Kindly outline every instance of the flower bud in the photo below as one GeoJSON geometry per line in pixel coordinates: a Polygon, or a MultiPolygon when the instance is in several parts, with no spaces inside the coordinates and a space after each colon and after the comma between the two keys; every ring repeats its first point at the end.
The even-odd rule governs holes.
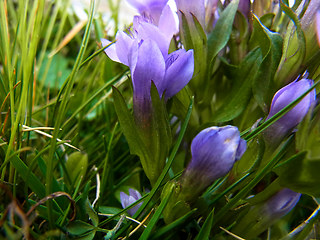
{"type": "Polygon", "coordinates": [[[278,192],[266,201],[258,204],[252,207],[247,214],[238,221],[238,223],[232,231],[236,234],[246,239],[254,239],[266,230],[273,224],[282,217],[289,213],[295,206],[298,202],[300,198],[301,194],[293,191],[287,188],[284,188],[278,192]]]}
{"type": "Polygon", "coordinates": [[[182,190],[186,196],[187,194],[186,200],[196,197],[200,194],[217,179],[226,175],[232,168],[235,162],[241,158],[246,149],[246,141],[240,138],[240,134],[237,128],[233,126],[226,126],[224,127],[212,127],[202,130],[193,140],[191,146],[192,159],[183,175],[181,183],[182,190]]]}
{"type": "Polygon", "coordinates": [[[274,221],[284,216],[290,212],[292,210],[299,200],[301,195],[300,193],[297,193],[287,188],[284,188],[270,198],[264,205],[262,209],[263,211],[263,215],[270,220],[274,221]]]}
{"type": "MultiPolygon", "coordinates": [[[[277,144],[281,141],[283,137],[289,133],[302,121],[304,117],[307,113],[315,100],[315,90],[312,90],[309,94],[302,99],[298,104],[283,116],[268,128],[265,132],[265,138],[268,143],[277,144]]],[[[303,80],[293,82],[284,87],[277,91],[273,98],[271,105],[269,114],[267,118],[268,119],[270,118],[299,97],[307,90],[313,85],[313,80],[305,79],[301,79],[303,80]]]]}
{"type": "MultiPolygon", "coordinates": [[[[130,188],[129,191],[129,195],[123,192],[120,192],[120,199],[122,207],[125,208],[129,206],[138,200],[142,197],[140,193],[136,190],[130,188]]],[[[142,202],[129,209],[128,212],[132,217],[135,214],[142,204],[142,202]]]]}

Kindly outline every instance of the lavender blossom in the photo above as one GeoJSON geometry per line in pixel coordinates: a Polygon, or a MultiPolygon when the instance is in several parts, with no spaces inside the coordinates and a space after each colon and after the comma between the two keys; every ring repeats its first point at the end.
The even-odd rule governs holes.
{"type": "Polygon", "coordinates": [[[183,188],[188,189],[188,192],[183,194],[192,196],[192,195],[196,196],[202,192],[217,179],[226,175],[232,168],[235,162],[239,160],[246,150],[246,141],[240,138],[240,134],[237,128],[233,126],[227,126],[223,127],[212,127],[202,130],[193,140],[191,146],[192,159],[182,177],[182,192],[183,188]]]}
{"type": "Polygon", "coordinates": [[[284,188],[277,193],[273,196],[264,204],[263,209],[263,213],[264,217],[268,218],[273,221],[278,219],[284,216],[290,212],[295,206],[298,202],[300,198],[301,194],[293,191],[287,188],[284,188]]]}
{"type": "Polygon", "coordinates": [[[231,230],[236,234],[237,234],[246,239],[254,239],[266,230],[273,224],[278,220],[290,212],[295,206],[298,202],[301,196],[301,194],[293,191],[287,188],[283,188],[266,201],[253,206],[246,215],[239,220],[237,225],[231,230]]]}
{"type": "MultiPolygon", "coordinates": [[[[153,80],[161,98],[164,93],[166,99],[170,98],[180,91],[191,79],[194,71],[194,63],[193,50],[186,51],[182,49],[175,51],[168,55],[169,42],[155,25],[145,22],[137,22],[135,23],[136,35],[128,35],[123,32],[118,32],[116,38],[118,42],[105,50],[108,56],[113,60],[124,64],[130,67],[133,84],[133,88],[134,110],[137,122],[143,125],[148,122],[151,104],[151,98],[150,94],[151,84],[153,80]]],[[[102,40],[103,46],[109,43],[107,40],[102,40]]]]}
{"type": "Polygon", "coordinates": [[[157,24],[159,21],[163,9],[166,5],[168,1],[169,0],[127,0],[129,3],[130,4],[139,11],[140,15],[151,20],[155,23],[157,24]]]}
{"type": "MultiPolygon", "coordinates": [[[[120,199],[122,207],[125,208],[129,206],[138,200],[142,197],[140,193],[136,190],[130,188],[129,191],[129,195],[123,192],[120,192],[120,199]]],[[[128,213],[132,216],[135,214],[142,204],[142,203],[143,202],[139,203],[130,209],[129,208],[128,213]]]]}
{"type": "MultiPolygon", "coordinates": [[[[314,102],[316,93],[314,89],[306,96],[292,109],[268,128],[265,132],[265,139],[269,142],[275,144],[282,140],[283,137],[289,133],[300,123],[307,113],[314,102]]],[[[299,97],[307,90],[313,85],[313,80],[305,79],[301,79],[303,80],[293,82],[284,87],[277,91],[273,98],[271,105],[269,114],[267,118],[268,119],[270,118],[299,97]]]]}

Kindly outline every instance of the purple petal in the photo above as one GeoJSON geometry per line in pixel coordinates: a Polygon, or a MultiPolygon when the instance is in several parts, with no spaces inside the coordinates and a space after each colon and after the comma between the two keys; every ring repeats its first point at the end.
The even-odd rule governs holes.
{"type": "MultiPolygon", "coordinates": [[[[275,95],[272,101],[272,103],[268,117],[269,118],[281,110],[293,101],[299,97],[308,89],[313,85],[313,81],[308,79],[303,79],[299,81],[295,81],[279,90],[275,95]]],[[[311,105],[315,100],[315,90],[314,90],[305,97],[292,109],[276,122],[279,124],[283,125],[288,131],[298,125],[307,113],[311,105]]]]}
{"type": "Polygon", "coordinates": [[[236,154],[236,161],[238,161],[242,156],[245,152],[247,148],[247,142],[245,140],[241,139],[240,140],[239,144],[236,154]]]}
{"type": "Polygon", "coordinates": [[[245,17],[249,17],[251,4],[250,0],[240,0],[239,3],[238,9],[245,17]]]}
{"type": "Polygon", "coordinates": [[[166,60],[166,73],[164,82],[162,87],[166,89],[166,98],[169,98],[173,96],[186,86],[191,79],[193,75],[194,69],[194,61],[193,50],[188,50],[190,51],[186,52],[182,49],[174,52],[170,54],[166,60]]]}
{"type": "Polygon", "coordinates": [[[287,188],[284,188],[269,199],[265,206],[265,214],[269,216],[271,218],[279,218],[289,213],[298,202],[300,198],[301,194],[293,191],[287,188]]]}
{"type": "Polygon", "coordinates": [[[124,65],[129,66],[129,64],[128,55],[131,47],[134,41],[134,39],[133,39],[125,33],[121,31],[119,31],[116,36],[116,41],[117,39],[116,45],[116,49],[117,55],[119,59],[124,65]]]}
{"type": "Polygon", "coordinates": [[[212,181],[227,174],[231,169],[233,165],[236,160],[237,150],[239,146],[240,140],[240,134],[237,128],[232,126],[227,126],[225,127],[214,127],[208,128],[202,131],[196,136],[192,142],[191,146],[192,160],[188,166],[188,170],[191,170],[205,176],[212,181]]]}
{"type": "MultiPolygon", "coordinates": [[[[115,43],[114,43],[104,50],[107,55],[112,61],[119,62],[119,63],[121,62],[118,57],[116,51],[116,47],[115,43]]],[[[111,41],[105,39],[101,39],[102,46],[105,47],[111,43],[111,41]]]]}
{"type": "Polygon", "coordinates": [[[144,22],[139,22],[139,18],[134,18],[134,28],[137,32],[138,39],[141,40],[151,39],[156,42],[164,57],[168,56],[168,51],[170,43],[172,36],[166,36],[160,31],[158,27],[150,23],[144,22]]]}
{"type": "Polygon", "coordinates": [[[138,192],[140,191],[135,190],[130,188],[129,191],[129,195],[131,196],[136,200],[138,200],[142,197],[140,193],[138,192]]]}
{"type": "Polygon", "coordinates": [[[151,82],[152,80],[158,88],[159,84],[163,81],[165,70],[165,63],[163,57],[159,48],[155,42],[149,39],[143,41],[141,45],[138,49],[138,54],[136,64],[133,72],[132,73],[133,85],[134,95],[135,99],[139,101],[139,100],[143,101],[150,98],[150,94],[151,82]]]}
{"type": "MultiPolygon", "coordinates": [[[[134,203],[141,198],[141,194],[136,190],[129,188],[129,195],[123,192],[120,192],[120,200],[123,208],[125,208],[129,206],[134,203]]],[[[129,209],[128,212],[132,217],[135,213],[139,208],[142,204],[142,202],[129,209]]]]}
{"type": "Polygon", "coordinates": [[[127,193],[121,192],[120,193],[120,199],[122,207],[125,208],[129,206],[130,205],[129,200],[129,195],[125,194],[127,193]]]}
{"type": "Polygon", "coordinates": [[[130,4],[138,10],[141,15],[146,17],[152,19],[155,24],[157,24],[159,20],[159,18],[164,7],[167,4],[168,0],[127,0],[130,4]]]}
{"type": "Polygon", "coordinates": [[[170,5],[166,5],[162,12],[161,16],[160,17],[158,26],[160,30],[164,35],[168,37],[169,40],[171,40],[172,36],[178,32],[179,30],[177,23],[175,19],[174,14],[172,10],[169,6],[170,5]]]}

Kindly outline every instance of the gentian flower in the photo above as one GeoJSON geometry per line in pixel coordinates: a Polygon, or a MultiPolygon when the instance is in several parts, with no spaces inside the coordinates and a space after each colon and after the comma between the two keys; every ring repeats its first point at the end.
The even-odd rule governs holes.
{"type": "Polygon", "coordinates": [[[253,206],[246,215],[238,220],[239,224],[236,225],[232,232],[246,239],[254,239],[269,228],[273,224],[278,220],[290,212],[295,206],[298,202],[301,196],[301,194],[293,191],[287,188],[283,188],[266,201],[253,206]]]}
{"type": "Polygon", "coordinates": [[[225,126],[223,127],[212,127],[202,130],[193,140],[191,144],[191,150],[192,158],[182,177],[181,184],[182,191],[184,195],[187,195],[186,199],[191,198],[200,194],[217,179],[226,175],[232,168],[235,162],[239,160],[246,150],[246,141],[240,138],[240,134],[236,126],[225,126]]]}
{"type": "MultiPolygon", "coordinates": [[[[107,55],[113,60],[124,64],[130,67],[133,84],[134,113],[138,124],[145,125],[149,120],[151,101],[150,91],[151,87],[151,82],[153,81],[159,93],[160,97],[164,94],[165,99],[170,98],[176,94],[189,82],[192,77],[194,69],[194,65],[193,50],[186,51],[182,49],[176,51],[168,54],[169,42],[165,42],[165,37],[156,26],[149,23],[144,22],[136,25],[137,32],[137,36],[130,36],[123,32],[119,32],[116,37],[117,41],[113,46],[106,49],[107,55]]],[[[109,43],[107,40],[102,40],[103,46],[109,43]]]]}
{"type": "MultiPolygon", "coordinates": [[[[129,195],[123,192],[120,192],[120,199],[122,207],[125,208],[129,206],[138,200],[142,197],[140,193],[136,190],[130,188],[129,191],[129,195]]],[[[130,209],[129,208],[128,213],[132,216],[135,214],[142,204],[142,203],[143,202],[139,203],[130,209]]]]}
{"type": "Polygon", "coordinates": [[[130,4],[139,11],[140,15],[151,20],[157,25],[159,21],[162,11],[166,5],[168,1],[169,0],[127,0],[129,4],[130,4]]]}
{"type": "Polygon", "coordinates": [[[300,199],[301,193],[297,193],[287,188],[284,188],[274,195],[264,204],[262,209],[264,217],[274,221],[284,216],[290,212],[293,209],[300,199]]]}
{"type": "MultiPolygon", "coordinates": [[[[316,92],[313,89],[309,94],[302,99],[298,104],[282,117],[269,127],[265,130],[265,139],[270,143],[274,144],[278,144],[281,139],[286,135],[292,131],[303,119],[315,101],[316,92]]],[[[295,81],[291,83],[277,91],[273,98],[271,105],[269,114],[267,118],[268,119],[270,118],[304,93],[308,89],[313,85],[313,80],[306,79],[302,79],[299,81],[295,81]]]]}

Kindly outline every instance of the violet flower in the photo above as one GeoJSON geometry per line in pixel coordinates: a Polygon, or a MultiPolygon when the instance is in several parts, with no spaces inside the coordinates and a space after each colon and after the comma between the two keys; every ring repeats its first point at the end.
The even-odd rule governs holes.
{"type": "Polygon", "coordinates": [[[290,212],[293,209],[300,199],[301,193],[297,193],[287,188],[284,188],[274,195],[264,204],[263,209],[263,213],[264,217],[269,218],[269,220],[276,220],[284,216],[290,212]]]}
{"type": "MultiPolygon", "coordinates": [[[[122,207],[125,208],[129,206],[138,200],[142,197],[140,193],[136,190],[130,188],[129,191],[129,195],[123,192],[120,192],[120,199],[122,207]]],[[[142,202],[139,203],[130,209],[129,208],[128,213],[132,216],[135,214],[142,204],[142,202]]]]}
{"type": "Polygon", "coordinates": [[[298,202],[301,196],[301,194],[293,191],[287,188],[282,189],[264,202],[255,205],[250,209],[246,215],[239,219],[238,223],[232,230],[232,232],[246,239],[254,239],[269,228],[273,224],[278,220],[290,212],[295,206],[298,202]]]}
{"type": "Polygon", "coordinates": [[[240,134],[236,126],[225,126],[223,127],[212,127],[202,130],[193,140],[191,146],[192,159],[184,173],[182,179],[182,191],[184,191],[187,199],[200,194],[217,179],[226,175],[232,168],[235,162],[240,159],[246,150],[246,141],[240,138],[240,134]]]}
{"type": "MultiPolygon", "coordinates": [[[[306,96],[293,108],[278,120],[265,130],[265,138],[268,142],[273,144],[277,144],[281,141],[283,137],[291,132],[303,119],[308,112],[310,108],[314,103],[316,94],[315,90],[313,90],[306,96]]],[[[295,81],[291,83],[277,91],[273,98],[271,105],[269,114],[267,118],[268,119],[270,118],[300,96],[313,85],[313,80],[306,79],[302,79],[299,81],[295,81]]]]}
{"type": "Polygon", "coordinates": [[[159,21],[162,11],[166,5],[168,1],[169,0],[128,0],[126,1],[139,11],[140,15],[151,20],[157,25],[159,21]]]}
{"type": "MultiPolygon", "coordinates": [[[[133,90],[134,112],[138,125],[144,126],[149,120],[151,109],[151,95],[150,97],[151,82],[153,81],[161,98],[163,94],[166,100],[179,92],[191,80],[194,69],[194,63],[193,50],[186,51],[181,49],[168,54],[169,41],[155,25],[145,22],[136,22],[134,27],[136,28],[135,34],[129,35],[123,32],[118,32],[116,37],[117,41],[115,44],[105,50],[108,56],[113,60],[124,64],[130,67],[133,84],[133,90]]],[[[103,46],[110,43],[106,40],[102,40],[103,46]]]]}

